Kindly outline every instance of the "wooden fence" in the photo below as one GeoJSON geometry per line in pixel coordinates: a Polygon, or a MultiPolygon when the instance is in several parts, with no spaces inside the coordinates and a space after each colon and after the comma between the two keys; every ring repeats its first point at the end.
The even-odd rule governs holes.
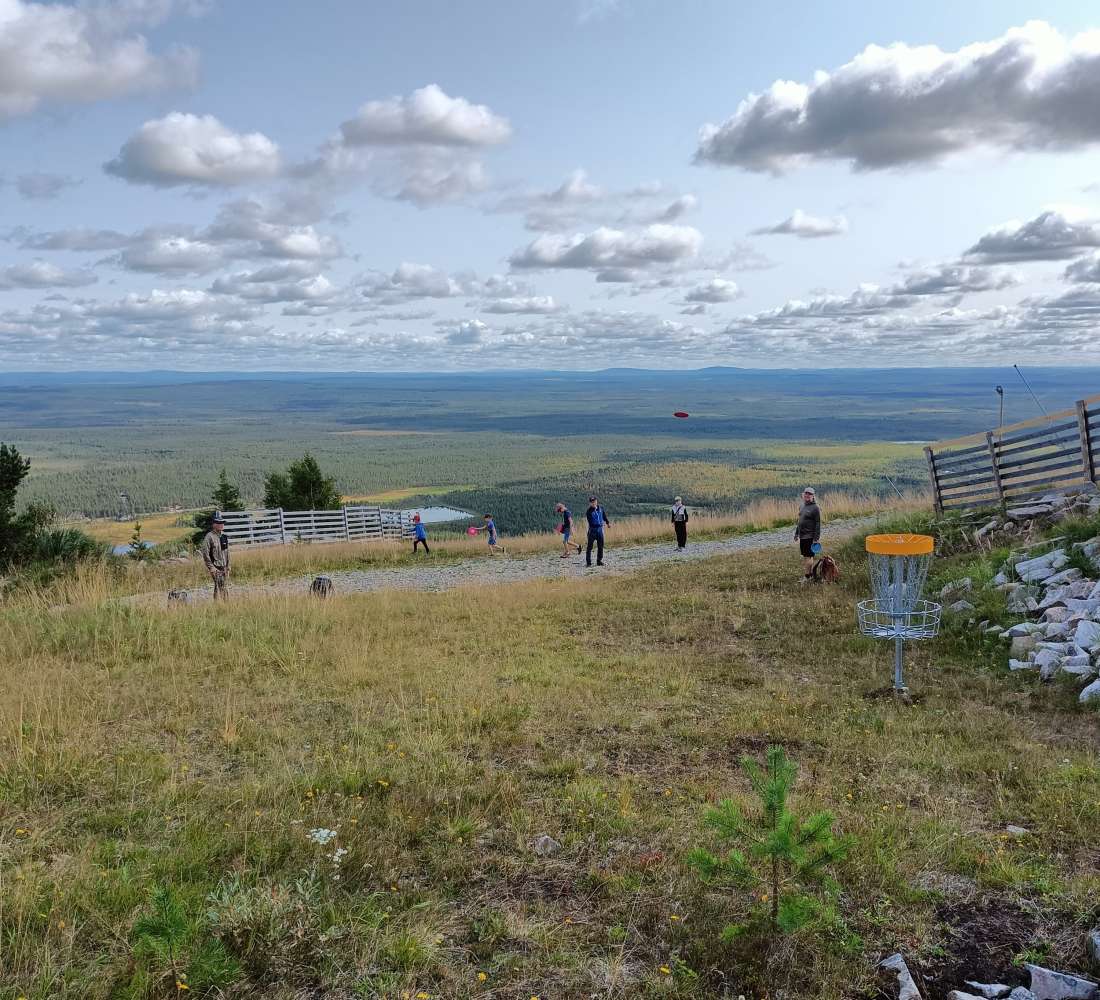
{"type": "Polygon", "coordinates": [[[1010,505],[1037,494],[1096,482],[1096,473],[1100,463],[1100,398],[1100,394],[1076,403],[1076,407],[1031,420],[1001,427],[994,430],[938,443],[925,448],[936,510],[1010,505]]]}
{"type": "Polygon", "coordinates": [[[347,506],[337,510],[309,511],[285,511],[279,508],[224,513],[226,534],[234,546],[284,544],[300,541],[315,542],[397,539],[407,537],[411,532],[411,518],[406,512],[367,506],[347,506]]]}

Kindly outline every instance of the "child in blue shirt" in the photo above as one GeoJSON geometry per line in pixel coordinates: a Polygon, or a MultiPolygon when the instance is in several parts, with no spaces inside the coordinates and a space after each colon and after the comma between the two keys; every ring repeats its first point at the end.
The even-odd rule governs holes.
{"type": "Polygon", "coordinates": [[[425,553],[430,555],[430,550],[428,545],[425,525],[423,524],[419,512],[413,518],[414,544],[413,551],[414,556],[417,552],[418,546],[423,545],[425,553]]]}
{"type": "Polygon", "coordinates": [[[487,532],[489,550],[491,555],[504,554],[504,548],[499,546],[496,526],[492,514],[484,514],[484,525],[476,530],[487,532]]]}

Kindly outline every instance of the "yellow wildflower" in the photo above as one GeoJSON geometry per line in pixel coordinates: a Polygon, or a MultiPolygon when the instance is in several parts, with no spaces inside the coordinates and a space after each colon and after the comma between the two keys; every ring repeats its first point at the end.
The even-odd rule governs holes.
{"type": "Polygon", "coordinates": [[[659,969],[660,973],[664,975],[671,975],[671,971],[670,967],[666,965],[662,965],[659,969]]]}
{"type": "Polygon", "coordinates": [[[477,974],[477,978],[479,982],[485,982],[488,977],[486,973],[480,970],[477,974]]]}

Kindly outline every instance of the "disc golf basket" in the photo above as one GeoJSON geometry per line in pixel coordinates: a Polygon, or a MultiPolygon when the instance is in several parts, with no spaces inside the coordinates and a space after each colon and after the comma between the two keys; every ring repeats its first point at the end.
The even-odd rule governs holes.
{"type": "Polygon", "coordinates": [[[905,534],[869,535],[866,541],[874,598],[857,604],[860,632],[871,637],[895,642],[894,691],[899,694],[907,693],[903,677],[903,641],[933,638],[938,633],[942,605],[922,599],[922,593],[934,548],[934,539],[930,536],[905,534]]]}

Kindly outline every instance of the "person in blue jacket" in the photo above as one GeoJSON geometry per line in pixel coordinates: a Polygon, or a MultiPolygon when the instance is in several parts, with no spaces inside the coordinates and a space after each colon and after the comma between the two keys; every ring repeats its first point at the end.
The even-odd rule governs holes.
{"type": "Polygon", "coordinates": [[[413,550],[414,556],[417,552],[418,546],[423,545],[425,553],[430,555],[430,550],[428,545],[425,525],[423,524],[419,512],[413,518],[414,543],[413,550]]]}
{"type": "Polygon", "coordinates": [[[589,506],[586,512],[586,518],[588,526],[586,558],[587,567],[592,567],[592,550],[595,545],[597,549],[597,566],[603,566],[604,546],[604,527],[611,523],[595,496],[590,496],[589,501],[589,506]]]}

